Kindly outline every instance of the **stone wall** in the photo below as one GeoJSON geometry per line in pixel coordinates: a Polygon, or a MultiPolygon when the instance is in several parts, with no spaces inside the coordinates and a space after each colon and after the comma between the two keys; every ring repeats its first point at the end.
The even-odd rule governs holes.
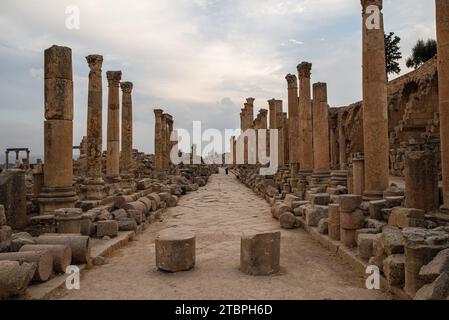
{"type": "MultiPolygon", "coordinates": [[[[419,68],[388,83],[388,103],[390,150],[390,174],[397,176],[403,176],[405,156],[409,151],[424,150],[430,150],[439,153],[439,141],[438,88],[437,59],[436,57],[427,62],[419,68]]],[[[350,164],[353,153],[363,152],[363,136],[362,101],[347,106],[338,108],[332,108],[330,112],[331,129],[335,131],[330,143],[340,152],[341,141],[344,141],[344,153],[346,165],[350,164]],[[344,140],[339,139],[339,127],[344,135],[344,140]]],[[[335,168],[339,168],[342,157],[337,157],[335,168]]]]}

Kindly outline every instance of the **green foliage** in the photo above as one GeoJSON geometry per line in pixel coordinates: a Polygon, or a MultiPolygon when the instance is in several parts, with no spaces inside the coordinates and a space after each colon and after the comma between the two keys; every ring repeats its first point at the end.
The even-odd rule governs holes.
{"type": "Polygon", "coordinates": [[[427,61],[434,57],[437,53],[437,42],[433,39],[429,39],[426,41],[422,40],[418,40],[418,41],[412,50],[412,55],[407,59],[406,64],[408,68],[417,68],[427,61]]]}
{"type": "Polygon", "coordinates": [[[387,74],[399,74],[401,70],[398,60],[402,59],[402,53],[401,55],[399,44],[401,40],[400,37],[394,35],[394,32],[390,32],[387,36],[385,33],[385,44],[386,58],[387,74]]]}

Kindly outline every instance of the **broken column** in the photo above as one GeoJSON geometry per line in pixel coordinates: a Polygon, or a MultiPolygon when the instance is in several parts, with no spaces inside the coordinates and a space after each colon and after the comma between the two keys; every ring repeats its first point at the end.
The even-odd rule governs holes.
{"type": "Polygon", "coordinates": [[[423,287],[426,283],[426,279],[419,274],[422,267],[432,261],[439,252],[449,247],[449,236],[446,232],[442,231],[429,230],[420,228],[407,228],[402,231],[404,239],[406,261],[405,264],[405,291],[410,297],[414,297],[417,291],[423,287]]]}
{"type": "Polygon", "coordinates": [[[330,165],[329,130],[329,107],[327,101],[327,87],[326,83],[315,83],[313,86],[313,147],[314,169],[314,173],[313,178],[316,184],[321,185],[326,185],[330,177],[330,165]]]}
{"type": "Polygon", "coordinates": [[[100,55],[90,55],[86,57],[90,70],[89,77],[88,100],[87,136],[87,166],[85,184],[82,188],[87,200],[99,200],[103,199],[105,195],[104,190],[104,182],[102,176],[102,108],[103,104],[102,99],[102,69],[103,57],[100,55]]]}
{"type": "Polygon", "coordinates": [[[163,147],[162,126],[163,110],[159,109],[155,109],[157,110],[154,110],[155,118],[155,140],[154,144],[155,152],[155,169],[158,170],[162,170],[163,168],[163,147]]]}
{"type": "Polygon", "coordinates": [[[281,232],[274,232],[272,233],[268,233],[248,235],[243,235],[241,242],[240,270],[246,274],[255,276],[270,275],[279,272],[280,266],[280,250],[281,232]]]}
{"type": "Polygon", "coordinates": [[[133,167],[133,137],[132,114],[132,97],[131,95],[133,87],[133,83],[129,82],[122,82],[120,86],[122,90],[122,129],[121,134],[122,138],[121,143],[121,154],[120,163],[121,171],[122,175],[132,175],[133,167]]]}
{"type": "Polygon", "coordinates": [[[442,162],[443,190],[443,201],[444,203],[442,208],[445,212],[449,212],[449,2],[446,0],[436,0],[436,20],[438,55],[438,73],[439,101],[440,133],[442,157],[441,164],[442,162]]]}
{"type": "MultiPolygon", "coordinates": [[[[21,170],[9,170],[0,175],[0,204],[4,206],[6,219],[6,224],[14,229],[22,229],[28,225],[27,209],[25,177],[25,172],[21,170]]],[[[0,222],[0,228],[2,225],[0,222]]]]}
{"type": "Polygon", "coordinates": [[[356,236],[356,231],[364,227],[364,222],[365,218],[363,212],[359,208],[362,203],[362,198],[361,196],[350,194],[352,195],[342,195],[339,197],[340,211],[340,232],[341,242],[346,246],[351,247],[357,245],[356,236]]]}
{"type": "Polygon", "coordinates": [[[120,71],[107,71],[107,78],[109,87],[108,102],[108,112],[107,135],[107,148],[106,171],[106,175],[109,182],[117,182],[119,179],[119,165],[120,159],[119,155],[120,147],[120,130],[119,126],[120,118],[119,93],[119,89],[122,72],[120,71]]]}
{"type": "Polygon", "coordinates": [[[307,177],[309,177],[313,171],[313,163],[314,159],[313,146],[313,120],[311,96],[311,86],[310,81],[312,64],[308,62],[303,62],[297,66],[299,77],[299,152],[299,156],[301,183],[304,187],[306,183],[307,177]]]}
{"type": "Polygon", "coordinates": [[[364,144],[365,170],[365,187],[364,194],[366,198],[372,200],[381,199],[384,191],[389,187],[389,147],[388,124],[387,95],[387,81],[385,51],[385,45],[382,8],[382,0],[361,0],[363,8],[363,122],[364,144]],[[369,24],[372,19],[373,12],[366,9],[370,6],[376,6],[379,10],[379,26],[369,24]]]}
{"type": "Polygon", "coordinates": [[[299,149],[297,144],[300,137],[299,130],[299,118],[298,95],[298,84],[297,77],[291,74],[287,74],[286,78],[288,86],[288,114],[289,146],[289,160],[291,172],[291,184],[292,188],[297,188],[298,182],[299,164],[300,166],[299,155],[299,149]]]}
{"type": "Polygon", "coordinates": [[[363,154],[357,154],[353,159],[353,168],[352,177],[353,181],[352,186],[352,193],[356,194],[357,195],[363,195],[364,187],[364,180],[365,176],[364,169],[364,159],[363,154]]]}
{"type": "Polygon", "coordinates": [[[431,151],[414,151],[406,154],[405,175],[405,184],[406,200],[405,204],[407,208],[421,209],[427,212],[438,210],[439,206],[439,189],[438,182],[439,172],[435,154],[431,151]]]}
{"type": "Polygon", "coordinates": [[[72,159],[73,137],[73,96],[72,53],[70,48],[57,46],[53,46],[45,51],[45,107],[44,138],[45,167],[44,170],[44,186],[38,199],[40,207],[40,215],[52,212],[56,209],[61,208],[69,208],[74,207],[77,197],[73,187],[73,163],[72,159]]]}
{"type": "Polygon", "coordinates": [[[165,142],[165,146],[164,167],[169,170],[171,161],[170,160],[170,155],[172,147],[171,136],[173,132],[173,126],[174,122],[172,116],[168,114],[165,114],[166,122],[165,142]]]}
{"type": "Polygon", "coordinates": [[[165,230],[159,234],[155,241],[156,255],[156,264],[159,270],[170,272],[178,272],[191,270],[195,265],[195,245],[196,239],[194,234],[188,231],[170,230],[165,230]]]}

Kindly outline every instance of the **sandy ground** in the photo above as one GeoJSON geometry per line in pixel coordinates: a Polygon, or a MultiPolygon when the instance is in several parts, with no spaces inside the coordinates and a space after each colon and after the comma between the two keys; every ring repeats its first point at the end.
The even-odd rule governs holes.
{"type": "Polygon", "coordinates": [[[269,205],[232,176],[227,176],[222,173],[211,177],[209,184],[198,191],[185,196],[181,199],[178,207],[169,209],[164,217],[164,221],[151,225],[128,246],[117,251],[107,259],[107,264],[84,272],[81,279],[81,289],[77,291],[58,290],[51,299],[136,299],[140,300],[155,299],[243,299],[345,299],[391,299],[390,296],[380,291],[365,290],[365,279],[355,273],[353,268],[322,247],[303,230],[281,230],[278,222],[271,218],[269,205]],[[239,271],[240,239],[243,232],[264,231],[282,231],[281,249],[281,274],[268,277],[253,277],[244,275],[239,271]],[[196,268],[192,271],[175,274],[161,273],[155,267],[155,257],[154,240],[157,232],[167,228],[185,228],[195,231],[197,238],[196,268]]]}

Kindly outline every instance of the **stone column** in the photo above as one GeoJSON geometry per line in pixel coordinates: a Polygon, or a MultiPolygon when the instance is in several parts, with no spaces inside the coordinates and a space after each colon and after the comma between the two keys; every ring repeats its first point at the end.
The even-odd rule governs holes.
{"type": "Polygon", "coordinates": [[[290,163],[290,148],[289,123],[288,114],[283,112],[282,115],[283,139],[284,147],[284,164],[286,164],[290,163]]]}
{"type": "Polygon", "coordinates": [[[102,176],[102,108],[103,104],[102,99],[102,69],[103,57],[100,55],[88,55],[86,59],[90,69],[88,91],[88,103],[87,132],[86,141],[87,145],[86,152],[87,165],[86,172],[86,185],[82,187],[83,192],[87,200],[100,200],[105,197],[104,190],[104,182],[102,176]]]}
{"type": "Polygon", "coordinates": [[[439,207],[439,192],[438,181],[439,174],[435,154],[430,151],[415,151],[407,154],[406,157],[405,173],[406,201],[405,206],[409,208],[421,209],[427,212],[437,211],[439,207]]]}
{"type": "Polygon", "coordinates": [[[120,84],[122,91],[122,129],[121,134],[122,138],[121,145],[121,157],[120,161],[121,173],[128,175],[132,175],[133,163],[133,135],[132,112],[132,95],[133,83],[129,82],[123,82],[120,84]]]}
{"type": "Polygon", "coordinates": [[[444,203],[442,209],[449,214],[449,0],[436,0],[436,20],[437,32],[438,54],[438,66],[439,88],[439,102],[441,139],[442,159],[443,191],[443,199],[444,203]]]}
{"type": "Polygon", "coordinates": [[[310,83],[312,63],[303,62],[297,66],[298,71],[300,87],[299,102],[299,160],[301,172],[306,176],[313,171],[313,161],[314,157],[313,148],[313,120],[311,96],[310,83]]]}
{"type": "Polygon", "coordinates": [[[352,193],[358,195],[362,196],[364,191],[364,175],[365,177],[364,168],[364,158],[362,154],[360,154],[353,158],[353,164],[352,181],[353,179],[352,186],[353,190],[352,193]]]}
{"type": "Polygon", "coordinates": [[[383,28],[382,0],[362,0],[363,12],[363,81],[363,113],[364,145],[365,167],[365,191],[364,196],[368,199],[377,199],[382,198],[383,192],[389,187],[389,148],[388,125],[387,94],[387,80],[385,54],[384,27],[383,28]],[[379,8],[380,18],[380,28],[375,28],[369,29],[366,25],[367,20],[373,13],[366,10],[367,6],[375,5],[379,8]]]}
{"type": "Polygon", "coordinates": [[[72,63],[72,53],[70,48],[57,46],[53,46],[45,51],[45,65],[44,69],[45,81],[45,112],[44,133],[44,151],[45,157],[44,180],[44,186],[38,199],[40,206],[40,213],[41,215],[53,212],[56,209],[74,207],[77,197],[73,187],[73,112],[73,86],[72,63]]]}
{"type": "Polygon", "coordinates": [[[9,169],[9,151],[6,151],[5,154],[5,165],[4,169],[5,171],[9,169]]]}
{"type": "Polygon", "coordinates": [[[341,114],[339,115],[338,134],[339,154],[339,164],[340,170],[346,170],[347,168],[346,146],[346,140],[344,128],[343,123],[343,118],[341,114]]]}
{"type": "Polygon", "coordinates": [[[166,164],[167,162],[166,156],[167,152],[167,147],[168,149],[167,142],[167,133],[168,129],[167,120],[167,115],[165,112],[162,116],[161,127],[161,134],[162,154],[162,166],[163,170],[166,170],[167,168],[166,164]]]}
{"type": "Polygon", "coordinates": [[[158,170],[162,170],[163,168],[163,151],[162,130],[162,126],[163,110],[159,109],[155,109],[157,110],[154,110],[155,118],[155,135],[154,133],[155,139],[154,143],[155,155],[155,169],[158,170]]]}
{"type": "Polygon", "coordinates": [[[20,168],[19,152],[18,150],[17,150],[14,152],[16,153],[15,164],[15,168],[18,169],[20,168]]]}
{"type": "Polygon", "coordinates": [[[313,129],[314,149],[313,147],[314,155],[314,174],[320,174],[329,175],[330,171],[329,133],[329,107],[327,101],[327,85],[324,83],[315,83],[313,86],[314,99],[313,100],[313,129]]]}
{"type": "Polygon", "coordinates": [[[28,170],[30,169],[30,150],[26,150],[26,155],[27,153],[26,160],[26,164],[25,169],[28,170]]]}
{"type": "Polygon", "coordinates": [[[298,141],[300,139],[299,126],[299,119],[298,96],[298,86],[297,77],[291,74],[287,74],[286,78],[288,86],[288,112],[289,146],[289,160],[291,171],[291,184],[292,188],[297,188],[299,167],[300,164],[298,152],[299,152],[298,141]]]}
{"type": "Polygon", "coordinates": [[[167,169],[170,168],[171,161],[170,159],[170,155],[173,144],[171,140],[171,136],[173,132],[173,125],[174,123],[173,118],[171,115],[167,114],[166,117],[167,126],[166,139],[166,145],[165,166],[167,169]]]}
{"type": "Polygon", "coordinates": [[[107,71],[107,78],[109,87],[108,102],[108,112],[107,135],[107,149],[106,174],[109,181],[116,182],[119,180],[120,144],[120,131],[119,124],[120,122],[119,89],[122,72],[120,71],[107,71]]]}

